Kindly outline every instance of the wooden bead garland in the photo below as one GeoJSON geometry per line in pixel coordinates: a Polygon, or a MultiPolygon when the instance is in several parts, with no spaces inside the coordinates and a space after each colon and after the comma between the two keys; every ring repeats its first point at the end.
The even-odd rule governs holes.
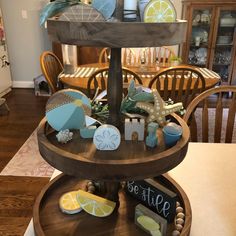
{"type": "Polygon", "coordinates": [[[172,233],[172,236],[178,236],[180,235],[183,228],[185,220],[184,222],[184,220],[185,216],[183,206],[182,208],[179,202],[176,202],[176,212],[177,214],[175,220],[175,229],[172,233]]]}
{"type": "Polygon", "coordinates": [[[88,181],[87,184],[86,188],[87,186],[87,192],[92,193],[94,193],[96,188],[95,187],[94,183],[92,181],[88,181]]]}
{"type": "MultiPolygon", "coordinates": [[[[184,220],[185,216],[183,206],[182,208],[179,202],[176,202],[176,212],[177,214],[175,220],[175,229],[172,233],[172,236],[178,236],[180,235],[183,228],[185,222],[184,220]]],[[[89,193],[94,193],[96,189],[95,184],[93,181],[88,181],[86,186],[89,193]]]]}

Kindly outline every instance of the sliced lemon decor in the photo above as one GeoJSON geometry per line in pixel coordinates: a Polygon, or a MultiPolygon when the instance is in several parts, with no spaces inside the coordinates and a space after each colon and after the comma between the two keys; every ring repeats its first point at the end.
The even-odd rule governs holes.
{"type": "Polygon", "coordinates": [[[80,212],[82,209],[79,204],[77,200],[77,197],[78,191],[72,191],[64,194],[60,197],[59,202],[60,210],[61,208],[62,212],[69,214],[74,214],[80,212]]]}
{"type": "Polygon", "coordinates": [[[113,211],[115,209],[116,203],[107,199],[100,197],[90,193],[86,192],[82,190],[79,190],[77,195],[77,199],[79,203],[83,210],[90,214],[94,216],[101,217],[105,217],[110,215],[113,211]]]}
{"type": "Polygon", "coordinates": [[[175,22],[176,20],[176,11],[172,3],[168,0],[151,0],[145,8],[144,15],[144,22],[150,23],[153,22],[157,23],[158,22],[175,22]]]}

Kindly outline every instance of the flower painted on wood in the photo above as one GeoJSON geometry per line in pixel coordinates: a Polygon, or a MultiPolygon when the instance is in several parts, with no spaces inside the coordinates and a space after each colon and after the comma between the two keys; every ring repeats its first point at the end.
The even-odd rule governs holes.
{"type": "Polygon", "coordinates": [[[121,136],[119,131],[115,126],[109,125],[102,125],[96,130],[93,138],[93,142],[98,150],[115,150],[119,147],[121,140],[121,136]]]}

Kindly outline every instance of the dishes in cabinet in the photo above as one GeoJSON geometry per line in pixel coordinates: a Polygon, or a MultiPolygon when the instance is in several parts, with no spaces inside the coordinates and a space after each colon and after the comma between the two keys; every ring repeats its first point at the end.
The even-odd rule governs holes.
{"type": "Polygon", "coordinates": [[[205,13],[202,13],[201,16],[201,22],[204,23],[209,23],[210,22],[210,18],[209,14],[205,13]]]}
{"type": "Polygon", "coordinates": [[[197,59],[197,63],[195,64],[204,64],[206,63],[207,55],[207,49],[205,48],[200,48],[196,50],[195,55],[197,59]]]}
{"type": "Polygon", "coordinates": [[[217,39],[217,44],[231,44],[232,42],[232,36],[225,35],[223,36],[218,36],[217,39]]]}
{"type": "Polygon", "coordinates": [[[189,61],[192,65],[193,64],[195,59],[195,53],[194,52],[190,50],[189,53],[189,57],[188,55],[189,61]]]}
{"type": "Polygon", "coordinates": [[[201,28],[193,28],[192,31],[192,37],[193,41],[196,37],[200,37],[202,42],[205,43],[208,41],[208,32],[205,30],[201,28]]]}
{"type": "Polygon", "coordinates": [[[236,18],[232,17],[232,15],[228,14],[224,16],[220,19],[220,26],[224,26],[223,27],[225,26],[234,27],[236,23],[236,18]]]}
{"type": "Polygon", "coordinates": [[[199,14],[197,14],[193,20],[192,26],[193,25],[198,25],[198,24],[201,20],[201,15],[199,14]]]}

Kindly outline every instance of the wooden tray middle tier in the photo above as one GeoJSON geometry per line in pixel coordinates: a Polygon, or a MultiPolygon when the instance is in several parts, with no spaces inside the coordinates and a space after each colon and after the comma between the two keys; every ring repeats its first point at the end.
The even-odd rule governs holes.
{"type": "Polygon", "coordinates": [[[182,138],[178,141],[176,145],[170,148],[165,147],[161,130],[159,130],[158,137],[158,146],[155,148],[147,148],[144,141],[125,141],[123,137],[120,145],[118,149],[114,151],[97,151],[92,139],[82,139],[79,134],[79,131],[74,131],[73,140],[64,145],[57,142],[55,130],[47,135],[46,128],[47,124],[46,119],[42,120],[39,126],[38,133],[38,138],[39,150],[44,159],[52,166],[62,171],[63,173],[85,179],[90,179],[104,181],[113,181],[117,182],[127,180],[136,180],[156,176],[164,173],[178,165],[184,158],[187,152],[190,133],[187,125],[178,115],[172,114],[173,118],[182,126],[183,130],[182,138]]]}

